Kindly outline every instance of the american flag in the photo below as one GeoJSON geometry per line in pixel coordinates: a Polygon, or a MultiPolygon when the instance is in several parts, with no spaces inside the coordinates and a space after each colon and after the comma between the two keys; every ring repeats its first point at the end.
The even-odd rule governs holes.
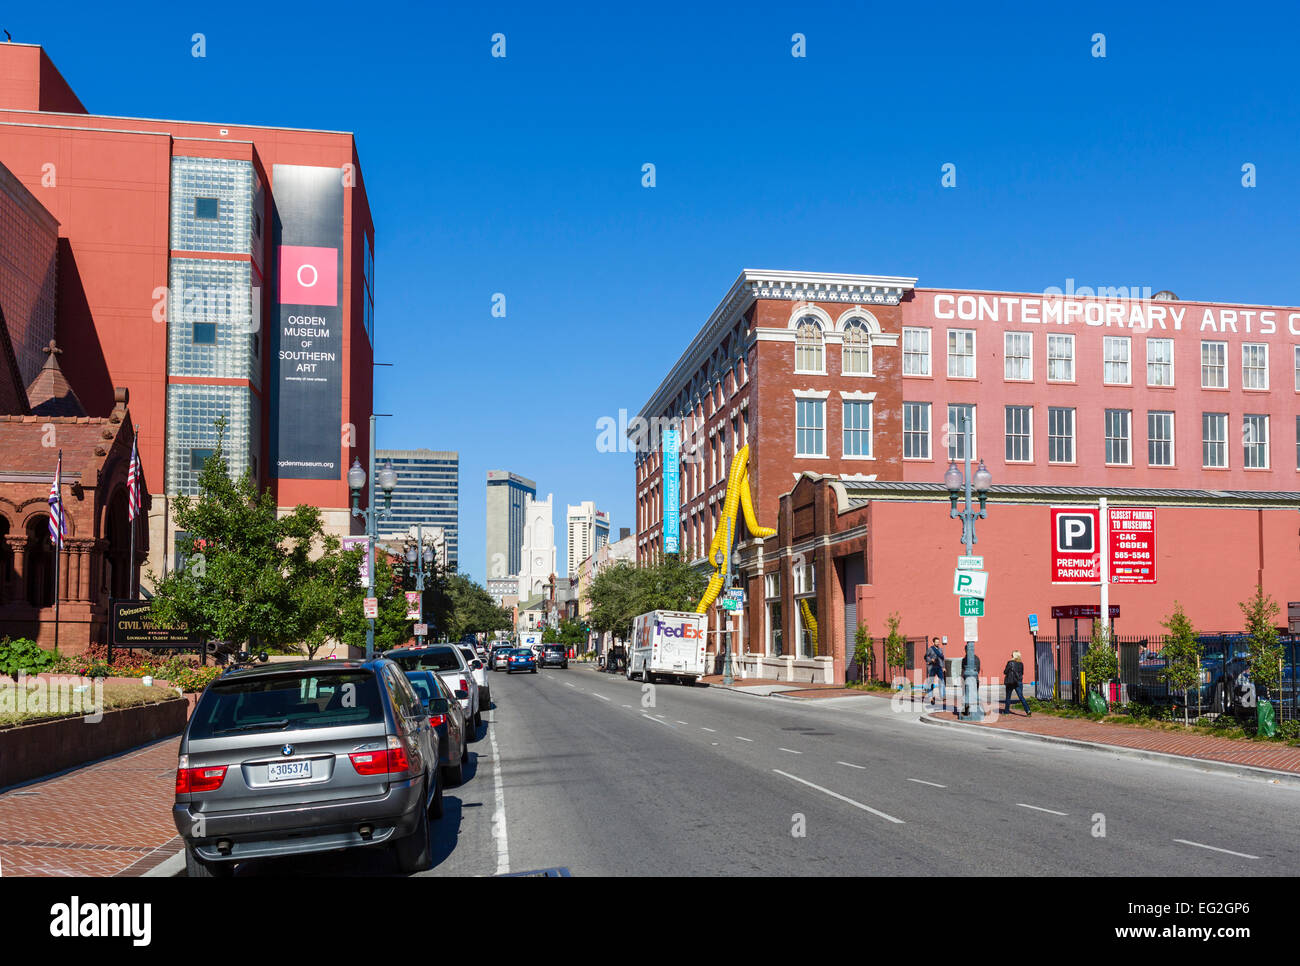
{"type": "Polygon", "coordinates": [[[60,451],[50,494],[48,500],[50,508],[49,529],[51,542],[61,549],[61,539],[67,535],[66,519],[61,496],[61,465],[62,459],[60,451]]]}
{"type": "Polygon", "coordinates": [[[139,515],[140,505],[138,453],[135,438],[133,443],[127,478],[128,498],[128,517],[131,522],[139,515]]]}

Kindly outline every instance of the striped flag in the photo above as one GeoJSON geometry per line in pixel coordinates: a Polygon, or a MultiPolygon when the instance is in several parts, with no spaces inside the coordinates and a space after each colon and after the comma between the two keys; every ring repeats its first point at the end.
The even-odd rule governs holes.
{"type": "Polygon", "coordinates": [[[138,451],[134,437],[127,478],[128,498],[128,516],[130,521],[134,521],[139,514],[140,508],[139,474],[138,451]]]}
{"type": "Polygon", "coordinates": [[[67,535],[66,519],[61,494],[61,465],[62,459],[60,450],[56,467],[56,471],[48,501],[50,507],[49,530],[51,542],[57,547],[61,547],[61,539],[67,535]]]}

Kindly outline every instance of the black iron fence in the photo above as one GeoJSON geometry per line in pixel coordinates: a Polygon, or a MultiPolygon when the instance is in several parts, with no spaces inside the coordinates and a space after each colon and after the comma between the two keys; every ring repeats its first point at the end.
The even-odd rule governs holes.
{"type": "MultiPolygon", "coordinates": [[[[1116,635],[1113,639],[1118,651],[1118,678],[1110,684],[1110,700],[1177,708],[1180,716],[1185,702],[1189,718],[1214,717],[1227,713],[1237,715],[1254,709],[1258,696],[1247,669],[1249,638],[1243,633],[1226,632],[1200,635],[1201,650],[1199,685],[1185,693],[1171,690],[1163,675],[1167,663],[1162,655],[1167,635],[1116,635]]],[[[1058,697],[1077,702],[1082,695],[1078,671],[1080,659],[1091,643],[1089,635],[1067,635],[1059,637],[1041,636],[1037,638],[1036,668],[1039,680],[1055,684],[1058,697]]],[[[1300,720],[1300,635],[1286,634],[1281,636],[1282,651],[1279,686],[1268,695],[1276,710],[1279,721],[1300,720]]]]}

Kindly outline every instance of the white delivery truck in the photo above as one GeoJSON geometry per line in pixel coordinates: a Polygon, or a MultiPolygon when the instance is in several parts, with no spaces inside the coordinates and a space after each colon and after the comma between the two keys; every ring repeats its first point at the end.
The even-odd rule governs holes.
{"type": "Polygon", "coordinates": [[[524,648],[534,648],[541,646],[543,634],[542,631],[521,631],[519,634],[519,647],[524,648]]]}
{"type": "Polygon", "coordinates": [[[643,682],[651,683],[660,678],[669,678],[693,685],[698,678],[706,674],[705,662],[707,615],[691,612],[657,610],[635,617],[628,652],[627,678],[640,677],[643,682]]]}

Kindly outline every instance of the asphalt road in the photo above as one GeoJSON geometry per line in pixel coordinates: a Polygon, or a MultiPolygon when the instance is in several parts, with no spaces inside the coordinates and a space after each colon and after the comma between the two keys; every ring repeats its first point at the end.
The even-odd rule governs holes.
{"type": "MultiPolygon", "coordinates": [[[[674,685],[644,686],[576,664],[531,675],[492,674],[493,707],[473,745],[465,785],[445,792],[445,816],[434,823],[435,865],[426,875],[489,875],[565,868],[573,875],[1177,875],[1293,875],[1300,874],[1299,787],[926,724],[882,698],[864,697],[803,702],[674,685]]],[[[381,853],[332,855],[240,867],[241,874],[394,874],[390,859],[381,853]]]]}

